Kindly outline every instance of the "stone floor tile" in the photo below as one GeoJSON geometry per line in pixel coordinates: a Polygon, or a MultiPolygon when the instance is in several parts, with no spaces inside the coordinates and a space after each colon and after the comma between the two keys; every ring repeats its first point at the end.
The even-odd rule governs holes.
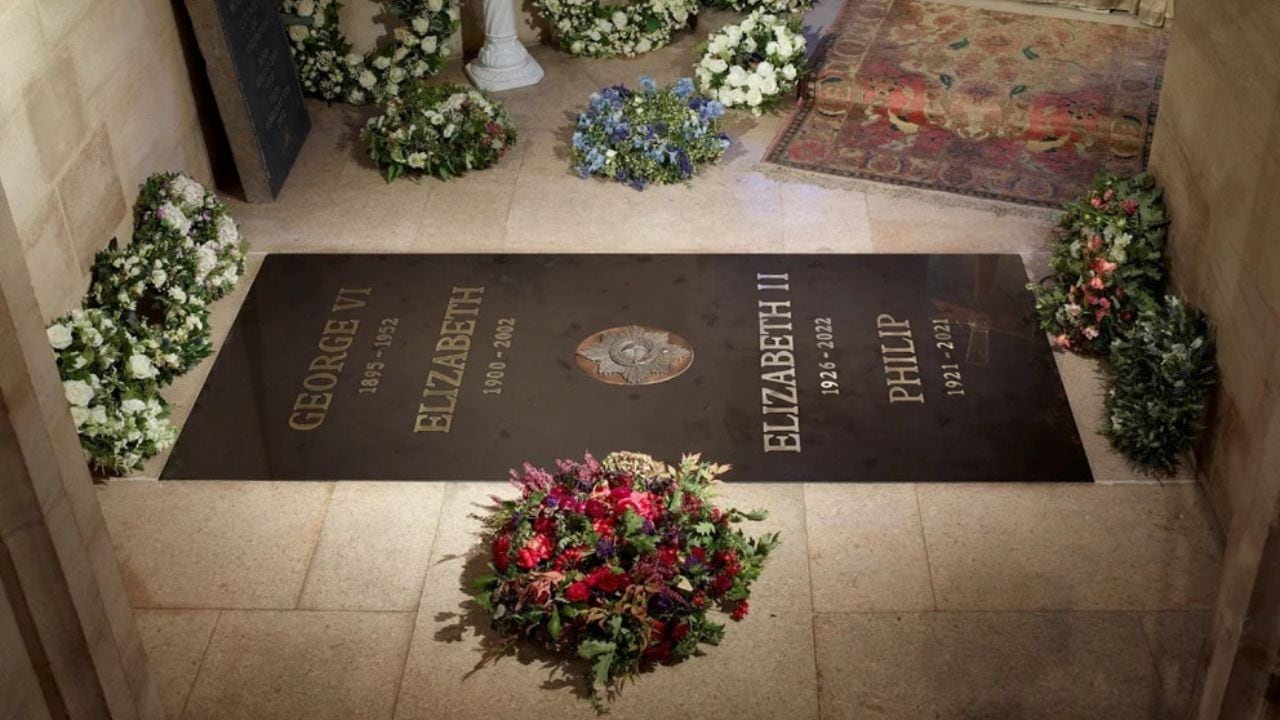
{"type": "Polygon", "coordinates": [[[300,608],[319,609],[416,611],[431,544],[435,533],[445,486],[439,482],[338,482],[333,493],[299,603],[300,608]]]}
{"type": "Polygon", "coordinates": [[[1206,504],[1195,485],[938,485],[917,486],[939,610],[1143,610],[1204,608],[1211,606],[1219,573],[1219,551],[1206,504]]]}
{"type": "Polygon", "coordinates": [[[872,718],[887,720],[994,720],[1071,720],[1130,719],[1159,717],[1160,684],[1148,655],[1138,617],[1127,613],[939,613],[905,614],[877,613],[873,614],[821,614],[814,618],[822,717],[829,720],[872,718]]]}
{"type": "Polygon", "coordinates": [[[1141,619],[1155,665],[1161,680],[1165,701],[1164,716],[1172,720],[1182,720],[1187,717],[1197,672],[1200,666],[1210,619],[1210,612],[1159,612],[1143,614],[1141,619]]]}
{"type": "Polygon", "coordinates": [[[934,606],[929,575],[929,566],[922,534],[914,486],[909,484],[806,484],[805,489],[806,521],[808,536],[808,553],[815,612],[848,612],[894,610],[931,610],[934,606]]]}
{"type": "Polygon", "coordinates": [[[874,251],[882,253],[897,252],[972,252],[1017,253],[1041,251],[1048,241],[1056,216],[1053,211],[985,203],[942,193],[922,195],[891,186],[883,186],[866,193],[874,251]]]}
{"type": "Polygon", "coordinates": [[[116,481],[99,489],[99,497],[132,606],[142,608],[294,608],[328,503],[331,484],[306,482],[116,481]]]}
{"type": "MultiPolygon", "coordinates": [[[[453,483],[448,492],[426,582],[396,714],[398,720],[441,717],[504,717],[516,712],[527,718],[593,717],[590,705],[579,696],[582,687],[575,672],[543,651],[528,647],[485,665],[486,652],[501,646],[501,640],[489,629],[486,617],[470,598],[471,583],[486,571],[487,549],[479,543],[480,522],[471,514],[483,514],[490,494],[511,498],[515,491],[502,483],[453,483]]],[[[662,668],[627,687],[615,703],[614,716],[676,717],[816,717],[808,590],[793,551],[786,555],[783,543],[752,597],[752,612],[743,623],[732,624],[723,645],[676,668],[662,668]]],[[[795,490],[783,489],[782,500],[767,503],[775,513],[759,529],[779,529],[788,536],[799,532],[799,499],[795,490]]],[[[719,504],[744,508],[759,506],[770,493],[764,486],[726,485],[719,504]]]]}
{"type": "Polygon", "coordinates": [[[734,507],[744,511],[763,509],[768,511],[768,517],[762,522],[743,521],[739,526],[748,536],[757,537],[766,533],[779,532],[781,542],[767,559],[764,572],[753,586],[750,604],[753,612],[773,613],[780,612],[808,612],[812,610],[804,497],[804,485],[797,483],[733,483],[731,471],[726,483],[716,488],[715,504],[723,508],[734,507]]]}
{"type": "Polygon", "coordinates": [[[783,220],[783,239],[786,252],[796,253],[848,253],[869,252],[871,248],[871,232],[868,208],[865,196],[801,183],[782,183],[781,188],[783,220]]]}
{"type": "Polygon", "coordinates": [[[413,626],[413,613],[318,612],[314,611],[225,611],[221,616],[187,704],[184,720],[226,720],[233,718],[260,720],[304,719],[309,720],[391,719],[398,681],[413,626]]]}
{"type": "Polygon", "coordinates": [[[217,610],[136,610],[135,614],[138,630],[148,657],[149,665],[156,679],[165,713],[172,720],[180,718],[219,615],[217,610]]]}

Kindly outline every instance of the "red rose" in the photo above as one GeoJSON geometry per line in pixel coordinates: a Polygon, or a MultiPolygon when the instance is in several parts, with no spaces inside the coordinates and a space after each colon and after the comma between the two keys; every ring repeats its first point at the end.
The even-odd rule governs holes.
{"type": "Polygon", "coordinates": [[[678,623],[672,631],[672,639],[678,642],[679,641],[686,637],[690,629],[688,623],[678,623]]]}
{"type": "Polygon", "coordinates": [[[697,608],[701,608],[705,606],[707,602],[707,598],[705,592],[699,591],[691,600],[692,604],[697,608]]]}
{"type": "Polygon", "coordinates": [[[566,599],[572,602],[584,602],[588,600],[590,596],[590,590],[587,584],[581,581],[570,583],[566,588],[564,594],[566,599]]]}
{"type": "Polygon", "coordinates": [[[701,547],[697,546],[690,547],[690,552],[695,559],[700,563],[705,564],[707,559],[705,550],[701,547]]]}
{"type": "Polygon", "coordinates": [[[631,509],[638,515],[644,518],[652,520],[656,517],[656,511],[653,500],[653,496],[649,493],[645,492],[631,493],[625,498],[618,502],[618,514],[620,515],[627,509],[631,509]]]}
{"type": "Polygon", "coordinates": [[[555,520],[551,517],[546,515],[542,515],[535,521],[534,526],[535,533],[548,534],[555,528],[555,520]]]}
{"type": "Polygon", "coordinates": [[[712,589],[712,594],[717,596],[722,595],[732,588],[733,584],[733,577],[727,574],[722,574],[717,576],[713,582],[712,589]]]}
{"type": "Polygon", "coordinates": [[[520,567],[527,570],[533,568],[540,562],[550,556],[553,546],[551,539],[544,534],[537,534],[528,540],[524,546],[517,552],[517,562],[520,567]]]}
{"type": "Polygon", "coordinates": [[[550,592],[548,588],[545,584],[540,584],[533,588],[532,597],[534,604],[541,606],[546,605],[550,600],[550,592]]]}
{"type": "Polygon", "coordinates": [[[614,522],[612,518],[603,518],[593,521],[593,529],[596,534],[602,537],[610,536],[613,532],[614,526],[614,522]]]}
{"type": "Polygon", "coordinates": [[[1134,215],[1138,207],[1138,203],[1133,197],[1125,200],[1122,204],[1123,209],[1126,214],[1131,216],[1134,215]]]}
{"type": "Polygon", "coordinates": [[[749,610],[748,603],[745,601],[740,601],[731,614],[731,619],[735,621],[739,621],[747,615],[749,610]]]}
{"type": "Polygon", "coordinates": [[[655,620],[651,630],[650,639],[654,641],[661,641],[665,632],[666,624],[661,620],[655,620]]]}
{"type": "Polygon", "coordinates": [[[586,581],[589,586],[606,593],[614,592],[624,588],[631,582],[626,573],[613,573],[608,566],[597,568],[588,575],[586,581]]]}
{"type": "Polygon", "coordinates": [[[584,511],[587,516],[593,519],[599,519],[607,517],[610,513],[609,508],[605,503],[598,499],[592,498],[586,502],[584,511]]]}
{"type": "Polygon", "coordinates": [[[511,542],[511,538],[509,534],[504,533],[496,537],[493,542],[492,550],[495,566],[500,572],[506,571],[509,566],[509,554],[511,542]]]}
{"type": "Polygon", "coordinates": [[[674,565],[678,559],[678,552],[675,546],[667,545],[659,548],[657,554],[659,563],[666,566],[674,565]]]}

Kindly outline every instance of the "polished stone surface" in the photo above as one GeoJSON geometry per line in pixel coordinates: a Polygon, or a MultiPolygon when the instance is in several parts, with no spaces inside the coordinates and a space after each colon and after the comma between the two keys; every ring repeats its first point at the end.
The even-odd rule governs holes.
{"type": "Polygon", "coordinates": [[[804,480],[883,482],[934,481],[1088,481],[1090,472],[1052,354],[1033,319],[1022,260],[1013,255],[297,255],[273,255],[265,261],[165,470],[165,478],[305,479],[497,479],[526,459],[545,465],[575,445],[603,453],[622,447],[672,459],[692,446],[735,468],[730,481],[804,480]]]}

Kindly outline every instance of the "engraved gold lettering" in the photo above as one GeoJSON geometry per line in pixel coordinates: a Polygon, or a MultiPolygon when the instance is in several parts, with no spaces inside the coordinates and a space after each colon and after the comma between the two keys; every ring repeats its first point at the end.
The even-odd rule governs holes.
{"type": "Polygon", "coordinates": [[[484,287],[454,287],[446,306],[432,364],[428,371],[422,395],[424,399],[419,405],[414,424],[413,432],[450,432],[461,385],[463,381],[472,338],[476,325],[476,319],[458,319],[467,316],[478,316],[484,293],[484,287]],[[436,389],[441,384],[455,389],[436,389]]]}

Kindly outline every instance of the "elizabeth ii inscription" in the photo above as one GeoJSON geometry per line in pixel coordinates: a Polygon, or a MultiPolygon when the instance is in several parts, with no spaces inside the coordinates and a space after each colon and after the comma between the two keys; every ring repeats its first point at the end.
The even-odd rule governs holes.
{"type": "Polygon", "coordinates": [[[671,460],[690,450],[735,466],[735,481],[1089,481],[1090,473],[1049,346],[1033,322],[1023,266],[1017,255],[623,256],[577,255],[478,256],[274,255],[266,259],[165,470],[164,477],[203,479],[493,479],[527,459],[541,464],[562,456],[629,448],[671,460]]]}

